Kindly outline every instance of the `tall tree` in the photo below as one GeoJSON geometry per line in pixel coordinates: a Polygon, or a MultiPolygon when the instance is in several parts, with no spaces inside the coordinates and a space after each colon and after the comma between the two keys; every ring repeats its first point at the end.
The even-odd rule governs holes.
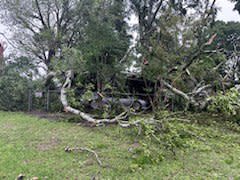
{"type": "Polygon", "coordinates": [[[81,35],[81,28],[86,24],[83,19],[84,16],[88,16],[87,12],[82,8],[92,2],[88,1],[78,0],[35,0],[31,1],[27,0],[3,0],[0,5],[2,9],[6,12],[2,17],[2,21],[6,24],[10,26],[14,34],[14,40],[17,44],[21,51],[23,51],[28,54],[36,57],[39,61],[44,63],[49,68],[51,60],[64,46],[71,47],[77,42],[81,35]]]}
{"type": "Polygon", "coordinates": [[[240,14],[240,1],[238,0],[230,0],[230,1],[235,3],[235,5],[234,10],[238,11],[240,14]]]}
{"type": "Polygon", "coordinates": [[[207,34],[206,36],[207,27],[211,26],[215,19],[217,10],[215,6],[216,0],[212,1],[208,0],[200,1],[186,1],[182,0],[178,1],[154,0],[141,0],[143,1],[130,0],[132,8],[138,18],[138,24],[140,47],[140,52],[142,56],[140,60],[140,65],[142,68],[143,76],[156,82],[161,81],[168,89],[176,94],[181,96],[188,101],[192,101],[193,99],[189,97],[187,91],[191,90],[200,82],[186,83],[191,87],[184,88],[177,83],[177,81],[181,83],[185,81],[183,77],[188,76],[192,81],[194,78],[190,76],[191,72],[189,68],[200,59],[204,49],[208,44],[211,44],[215,36],[207,34]],[[143,61],[147,61],[148,66],[142,66],[143,61]]]}
{"type": "Polygon", "coordinates": [[[216,39],[211,46],[211,49],[221,49],[227,52],[227,50],[230,54],[235,51],[239,51],[240,49],[240,23],[238,22],[230,22],[219,21],[215,22],[213,27],[208,29],[211,29],[207,32],[214,32],[218,34],[218,35],[216,38],[216,39]]]}
{"type": "Polygon", "coordinates": [[[102,0],[97,2],[91,12],[91,16],[89,16],[88,24],[85,30],[85,38],[79,43],[79,47],[85,59],[87,59],[87,68],[97,82],[99,92],[103,88],[104,84],[109,83],[114,80],[116,76],[124,67],[119,63],[124,56],[129,46],[129,35],[127,34],[127,30],[128,26],[125,20],[126,15],[125,11],[125,7],[123,1],[107,0],[102,0]]]}
{"type": "Polygon", "coordinates": [[[240,76],[239,72],[240,66],[239,52],[240,48],[240,23],[238,22],[229,22],[217,21],[214,26],[213,28],[210,28],[210,32],[217,32],[218,36],[214,42],[209,48],[210,52],[212,50],[217,50],[215,51],[220,52],[223,54],[227,57],[227,63],[223,64],[222,73],[221,72],[222,79],[225,79],[226,83],[225,82],[226,86],[230,86],[230,87],[238,85],[240,82],[240,76]]]}
{"type": "Polygon", "coordinates": [[[4,42],[0,42],[0,72],[1,74],[4,69],[5,64],[4,55],[4,51],[5,51],[7,47],[6,42],[2,41],[4,42]]]}

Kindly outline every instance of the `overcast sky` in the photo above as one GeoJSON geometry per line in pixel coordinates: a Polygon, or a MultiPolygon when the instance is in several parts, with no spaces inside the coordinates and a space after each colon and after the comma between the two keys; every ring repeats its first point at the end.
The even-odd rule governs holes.
{"type": "Polygon", "coordinates": [[[220,20],[227,21],[240,21],[240,16],[237,11],[233,11],[234,6],[233,2],[232,4],[229,0],[217,0],[217,6],[221,8],[220,9],[218,13],[218,17],[216,17],[220,20]]]}
{"type": "MultiPolygon", "coordinates": [[[[233,2],[232,4],[229,0],[217,0],[217,5],[220,9],[218,13],[218,15],[217,19],[225,21],[240,21],[240,15],[235,11],[233,11],[234,6],[233,2]]],[[[6,35],[7,37],[8,35],[6,28],[1,24],[0,25],[0,31],[1,33],[5,33],[6,35]]],[[[0,36],[0,40],[4,39],[4,38],[0,36]]]]}

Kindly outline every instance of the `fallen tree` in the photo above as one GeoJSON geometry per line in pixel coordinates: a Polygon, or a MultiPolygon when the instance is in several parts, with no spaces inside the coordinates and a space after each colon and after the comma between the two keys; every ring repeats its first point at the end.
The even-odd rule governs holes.
{"type": "Polygon", "coordinates": [[[61,89],[60,98],[62,104],[65,112],[70,113],[77,115],[78,115],[84,120],[88,122],[97,126],[101,125],[102,124],[113,124],[117,123],[121,124],[121,121],[126,119],[128,116],[128,112],[124,112],[120,114],[113,118],[105,119],[98,119],[94,118],[89,114],[81,111],[70,106],[68,100],[67,95],[67,91],[70,90],[72,82],[72,73],[74,73],[70,70],[65,73],[66,78],[64,83],[62,84],[57,77],[57,73],[53,72],[50,72],[47,77],[47,80],[53,79],[54,82],[56,86],[57,87],[61,89]]]}

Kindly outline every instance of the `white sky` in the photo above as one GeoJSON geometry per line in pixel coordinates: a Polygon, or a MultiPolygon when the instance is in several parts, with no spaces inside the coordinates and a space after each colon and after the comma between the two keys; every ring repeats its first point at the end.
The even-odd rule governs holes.
{"type": "MultiPolygon", "coordinates": [[[[240,21],[240,14],[239,16],[238,12],[234,11],[233,12],[234,4],[229,1],[231,0],[217,0],[217,5],[220,9],[218,13],[218,17],[217,18],[218,20],[229,21],[240,21]]],[[[5,34],[8,38],[10,36],[5,26],[1,24],[0,25],[0,32],[5,34]]],[[[0,40],[3,40],[4,38],[0,36],[0,40]]]]}
{"type": "Polygon", "coordinates": [[[217,4],[218,7],[220,7],[220,10],[219,10],[217,19],[225,21],[240,21],[240,16],[237,11],[233,11],[234,5],[230,0],[217,0],[216,4],[217,4]]]}

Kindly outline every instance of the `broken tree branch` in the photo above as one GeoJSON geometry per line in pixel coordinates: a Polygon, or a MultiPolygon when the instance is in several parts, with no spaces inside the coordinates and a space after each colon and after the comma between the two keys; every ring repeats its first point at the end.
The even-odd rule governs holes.
{"type": "Polygon", "coordinates": [[[88,148],[84,147],[79,147],[71,148],[67,146],[65,149],[65,152],[82,151],[86,151],[91,153],[94,154],[94,155],[96,159],[98,164],[102,167],[103,167],[103,164],[100,159],[97,153],[94,151],[88,148]]]}
{"type": "Polygon", "coordinates": [[[71,88],[72,78],[72,74],[73,74],[71,70],[70,70],[65,73],[66,77],[64,84],[62,85],[58,79],[56,77],[57,73],[53,72],[50,72],[47,77],[47,79],[53,79],[53,80],[57,87],[61,89],[60,92],[60,99],[62,104],[64,108],[64,111],[67,112],[77,115],[78,115],[84,120],[97,126],[103,124],[109,124],[118,123],[122,120],[125,120],[128,116],[128,112],[124,112],[118,115],[114,118],[110,119],[96,119],[91,116],[91,115],[74,108],[69,105],[67,98],[67,91],[71,88]]]}
{"type": "Polygon", "coordinates": [[[203,51],[205,47],[211,45],[214,40],[217,36],[216,32],[214,35],[212,35],[208,41],[200,47],[194,55],[190,57],[189,62],[183,66],[182,71],[183,72],[190,66],[191,66],[195,59],[200,56],[203,51]]]}
{"type": "Polygon", "coordinates": [[[177,89],[170,84],[163,80],[162,79],[163,84],[170,90],[175,94],[179,95],[185,99],[185,100],[190,101],[190,97],[185,93],[177,89]]]}
{"type": "MultiPolygon", "coordinates": [[[[199,86],[198,84],[196,89],[195,87],[192,92],[188,93],[186,93],[174,87],[166,81],[162,80],[163,83],[166,87],[168,89],[175,94],[180,96],[184,98],[188,103],[188,104],[192,104],[193,106],[198,108],[200,109],[204,109],[207,105],[209,101],[209,96],[207,91],[205,90],[211,87],[213,86],[210,84],[206,85],[202,85],[202,83],[199,83],[199,86]],[[201,93],[204,94],[204,98],[202,98],[201,102],[200,100],[196,100],[196,96],[197,98],[201,93]]],[[[188,109],[188,106],[187,107],[188,109]]]]}

